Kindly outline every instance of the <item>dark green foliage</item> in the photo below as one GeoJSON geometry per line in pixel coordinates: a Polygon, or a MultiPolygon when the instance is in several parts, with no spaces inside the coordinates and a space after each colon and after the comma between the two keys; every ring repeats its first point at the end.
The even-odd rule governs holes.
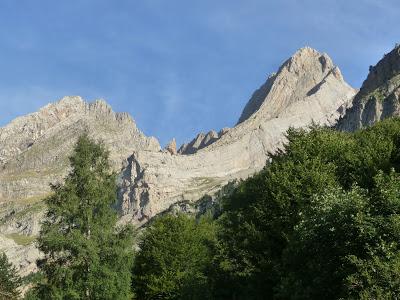
{"type": "Polygon", "coordinates": [[[117,215],[112,206],[116,200],[116,185],[115,176],[110,170],[108,155],[102,144],[96,144],[86,136],[82,136],[78,141],[71,159],[71,170],[63,185],[52,186],[54,194],[46,200],[48,208],[45,221],[43,222],[38,242],[40,250],[45,253],[45,258],[37,263],[45,279],[36,289],[40,299],[130,299],[131,266],[133,257],[132,248],[132,231],[130,227],[116,228],[117,215]]]}
{"type": "Polygon", "coordinates": [[[215,238],[215,229],[213,224],[207,219],[201,219],[197,221],[193,218],[181,214],[177,216],[169,215],[163,216],[154,221],[149,228],[147,228],[140,240],[139,246],[140,250],[136,257],[133,272],[133,286],[137,299],[208,299],[210,296],[210,289],[208,285],[208,279],[207,275],[212,257],[211,246],[215,238]]]}
{"type": "MultiPolygon", "coordinates": [[[[28,286],[35,287],[39,284],[44,280],[44,275],[40,272],[35,272],[37,273],[32,273],[27,276],[23,278],[23,284],[28,286]]],[[[36,288],[30,288],[25,294],[23,299],[26,300],[39,300],[38,291],[36,288]]]]}
{"type": "Polygon", "coordinates": [[[400,295],[400,178],[399,174],[392,171],[388,176],[380,172],[375,178],[375,186],[371,193],[369,201],[370,211],[373,222],[373,226],[371,226],[371,241],[367,245],[366,251],[361,253],[365,255],[355,254],[348,257],[357,270],[346,278],[348,291],[352,298],[357,299],[398,299],[400,295]]]}
{"type": "Polygon", "coordinates": [[[400,227],[397,207],[400,202],[400,187],[397,172],[400,166],[400,119],[391,119],[379,123],[371,128],[351,134],[336,132],[330,129],[314,127],[307,132],[303,130],[289,130],[288,135],[289,142],[283,151],[272,156],[272,160],[263,171],[240,184],[232,195],[224,200],[223,213],[219,221],[221,228],[218,234],[218,244],[214,261],[215,274],[214,279],[214,297],[218,299],[300,299],[377,298],[392,298],[399,295],[400,274],[398,246],[400,227]]]}
{"type": "Polygon", "coordinates": [[[19,299],[20,293],[18,289],[22,283],[21,279],[18,275],[16,270],[8,260],[7,256],[3,253],[0,253],[0,300],[8,300],[19,299]]]}

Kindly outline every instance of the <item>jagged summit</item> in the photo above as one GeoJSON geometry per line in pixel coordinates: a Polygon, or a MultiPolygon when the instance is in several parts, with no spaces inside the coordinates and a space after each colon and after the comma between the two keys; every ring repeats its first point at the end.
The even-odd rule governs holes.
{"type": "Polygon", "coordinates": [[[199,150],[208,146],[220,138],[225,132],[222,130],[218,133],[214,130],[212,130],[205,134],[202,132],[200,133],[190,142],[181,146],[178,151],[179,154],[193,154],[197,152],[199,150]]]}
{"type": "Polygon", "coordinates": [[[325,53],[321,53],[309,47],[304,47],[295,52],[292,56],[283,63],[276,73],[271,74],[263,85],[255,91],[243,110],[236,127],[226,135],[216,135],[211,132],[206,135],[201,133],[189,143],[181,146],[178,152],[182,154],[192,154],[206,147],[218,147],[219,143],[223,144],[230,143],[234,137],[239,139],[253,129],[263,125],[267,121],[279,127],[272,129],[274,131],[291,126],[308,123],[312,121],[323,124],[334,125],[355,93],[354,89],[345,82],[339,68],[333,64],[332,59],[325,53]]]}
{"type": "MultiPolygon", "coordinates": [[[[107,102],[103,99],[97,100],[91,103],[85,102],[80,96],[67,96],[54,103],[48,104],[36,112],[15,119],[4,127],[0,128],[0,164],[20,154],[35,144],[39,140],[58,131],[67,130],[71,127],[75,126],[78,131],[82,132],[87,127],[93,127],[94,123],[100,123],[105,125],[98,128],[93,128],[92,132],[102,132],[109,127],[110,129],[114,127],[120,128],[119,132],[127,132],[126,139],[134,139],[136,136],[141,138],[145,136],[138,130],[133,119],[126,113],[115,113],[107,102]],[[105,124],[106,120],[109,124],[105,124]]],[[[158,143],[153,137],[154,145],[158,143]]]]}
{"type": "Polygon", "coordinates": [[[46,105],[37,112],[18,118],[0,129],[0,201],[24,199],[46,193],[49,189],[49,183],[58,180],[64,176],[68,167],[68,157],[77,138],[84,133],[88,133],[92,138],[103,141],[110,151],[110,157],[115,170],[120,170],[125,159],[135,150],[141,150],[160,151],[160,145],[154,137],[147,137],[139,130],[131,117],[125,113],[115,113],[104,100],[97,100],[90,104],[77,96],[63,98],[55,103],[46,105]]]}
{"type": "Polygon", "coordinates": [[[245,121],[262,107],[266,117],[270,118],[278,115],[290,105],[315,93],[325,84],[329,81],[337,81],[338,84],[344,84],[350,88],[344,81],[340,71],[333,63],[330,57],[325,53],[321,53],[316,50],[309,47],[304,47],[297,51],[294,55],[284,62],[277,72],[269,76],[267,80],[253,95],[245,107],[239,119],[238,124],[245,121]]]}
{"type": "Polygon", "coordinates": [[[388,117],[400,115],[400,46],[396,45],[394,49],[387,54],[374,66],[370,66],[369,73],[360,90],[354,98],[344,117],[338,122],[337,127],[339,130],[352,131],[371,125],[377,121],[381,120],[388,117]]]}
{"type": "Polygon", "coordinates": [[[121,188],[121,195],[124,213],[131,216],[134,221],[144,222],[155,215],[167,209],[175,203],[183,200],[192,201],[197,200],[206,194],[211,195],[229,181],[246,177],[263,168],[269,155],[281,148],[285,140],[285,133],[289,127],[301,128],[310,125],[313,121],[322,125],[334,125],[341,114],[342,108],[350,102],[356,92],[345,81],[328,56],[310,48],[303,48],[295,53],[290,59],[285,61],[276,74],[271,77],[256,93],[245,108],[241,122],[231,129],[222,131],[220,135],[211,130],[208,134],[201,133],[188,144],[184,144],[178,151],[181,155],[169,155],[159,152],[138,151],[134,153],[127,168],[129,176],[123,177],[121,188]]]}
{"type": "Polygon", "coordinates": [[[47,105],[45,107],[53,105],[54,106],[65,105],[69,105],[71,106],[83,104],[86,102],[81,98],[83,97],[75,95],[71,95],[69,96],[65,96],[59,100],[53,103],[50,103],[47,105]]]}

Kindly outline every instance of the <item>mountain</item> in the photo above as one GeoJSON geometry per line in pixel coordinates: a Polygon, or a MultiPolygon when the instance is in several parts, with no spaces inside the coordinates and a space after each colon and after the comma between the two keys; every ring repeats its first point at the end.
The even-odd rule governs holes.
{"type": "Polygon", "coordinates": [[[256,91],[245,108],[236,126],[219,135],[213,133],[208,135],[208,146],[200,147],[206,139],[206,135],[200,135],[184,149],[192,149],[188,151],[179,151],[191,155],[173,155],[169,152],[135,151],[129,160],[129,164],[122,174],[120,192],[124,217],[138,222],[145,222],[154,216],[180,201],[196,201],[206,194],[211,195],[230,181],[247,177],[263,168],[268,158],[268,154],[277,150],[285,140],[284,134],[289,127],[305,127],[313,122],[323,125],[333,126],[355,94],[355,90],[344,81],[339,69],[334,65],[328,55],[320,53],[310,48],[303,48],[298,51],[280,67],[277,73],[269,77],[264,85],[256,91]]]}
{"type": "Polygon", "coordinates": [[[61,180],[66,173],[69,165],[68,157],[78,136],[86,132],[97,140],[102,140],[110,151],[110,157],[115,170],[119,171],[122,166],[122,162],[130,155],[133,150],[142,150],[157,151],[161,149],[156,138],[148,137],[138,130],[133,119],[127,113],[114,113],[109,105],[103,100],[98,100],[90,104],[86,103],[79,97],[66,97],[56,103],[47,105],[38,112],[16,119],[6,126],[0,129],[0,203],[11,203],[28,202],[32,199],[50,192],[49,183],[61,180]]]}
{"type": "MultiPolygon", "coordinates": [[[[120,171],[126,158],[135,150],[159,151],[160,147],[158,142],[155,138],[147,137],[139,131],[133,119],[127,113],[114,113],[109,105],[103,100],[98,100],[88,105],[81,97],[66,97],[55,103],[47,105],[38,112],[14,119],[11,123],[0,129],[0,226],[1,240],[8,238],[12,240],[1,242],[0,250],[4,247],[14,253],[25,252],[27,237],[37,236],[40,226],[40,222],[44,209],[43,199],[50,191],[49,184],[61,181],[68,171],[68,158],[78,136],[86,132],[97,140],[102,140],[110,151],[110,157],[115,171],[120,171]]],[[[24,261],[24,255],[14,255],[11,252],[10,257],[19,258],[18,265],[25,269],[30,268],[33,261],[24,261]]]]}
{"type": "Polygon", "coordinates": [[[371,125],[377,121],[381,120],[388,117],[400,115],[400,46],[396,45],[394,49],[383,57],[375,66],[371,66],[369,73],[360,90],[355,97],[351,105],[347,110],[344,117],[337,123],[337,129],[345,131],[353,131],[371,125]]]}
{"type": "Polygon", "coordinates": [[[299,50],[280,67],[253,95],[244,109],[235,127],[198,135],[194,140],[176,150],[176,143],[174,139],[163,151],[155,138],[147,137],[139,130],[131,117],[124,113],[115,113],[102,99],[88,104],[79,97],[66,97],[56,103],[47,105],[38,112],[17,119],[0,129],[0,235],[1,242],[0,249],[4,249],[15,264],[24,272],[35,270],[32,256],[15,254],[26,253],[27,249],[35,250],[30,242],[38,232],[44,208],[42,199],[49,193],[49,183],[60,181],[68,171],[68,157],[78,136],[85,132],[97,140],[103,140],[109,150],[114,169],[119,172],[119,202],[122,221],[143,224],[156,215],[168,210],[182,201],[196,202],[205,195],[212,197],[228,182],[248,177],[263,168],[270,154],[280,148],[285,141],[285,133],[289,127],[308,127],[312,122],[323,125],[334,126],[352,100],[356,91],[345,82],[340,71],[327,55],[307,47],[299,50]]]}

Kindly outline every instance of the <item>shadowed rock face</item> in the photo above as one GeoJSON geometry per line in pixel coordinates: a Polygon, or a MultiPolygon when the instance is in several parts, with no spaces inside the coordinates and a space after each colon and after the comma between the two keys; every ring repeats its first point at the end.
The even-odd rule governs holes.
{"type": "Polygon", "coordinates": [[[22,271],[32,270],[34,261],[26,255],[19,256],[12,253],[25,253],[21,247],[15,245],[16,237],[9,234],[37,235],[44,208],[42,199],[49,191],[48,184],[62,179],[68,171],[68,157],[78,136],[85,132],[95,139],[101,139],[109,149],[114,170],[121,171],[118,179],[120,207],[123,221],[141,224],[181,201],[196,201],[207,194],[212,195],[230,181],[248,177],[264,167],[269,154],[280,148],[285,141],[284,134],[289,127],[306,127],[312,122],[333,126],[356,92],[344,81],[338,68],[334,66],[329,57],[310,48],[302,48],[281,66],[277,73],[270,77],[252,97],[246,106],[236,126],[219,132],[212,131],[207,134],[200,134],[190,143],[181,147],[177,154],[174,141],[162,152],[157,139],[142,135],[130,115],[115,113],[103,100],[88,104],[79,97],[66,97],[56,103],[48,105],[38,112],[16,119],[0,130],[0,238],[4,240],[5,250],[22,271]]]}
{"type": "Polygon", "coordinates": [[[269,153],[276,151],[285,140],[284,134],[289,127],[305,127],[313,122],[330,126],[334,125],[356,92],[345,83],[339,70],[326,54],[322,54],[310,48],[303,48],[294,54],[253,96],[243,112],[238,125],[221,135],[212,132],[208,135],[200,134],[189,144],[181,147],[179,153],[192,155],[171,155],[167,153],[143,151],[137,151],[131,157],[125,173],[121,178],[121,189],[120,194],[123,206],[124,219],[136,222],[145,222],[155,215],[167,209],[176,202],[186,200],[195,201],[206,194],[213,194],[229,181],[246,177],[261,169],[265,164],[269,153]],[[213,141],[205,146],[206,141],[213,141]]]}
{"type": "Polygon", "coordinates": [[[337,129],[345,131],[354,131],[361,128],[369,126],[382,119],[393,116],[400,116],[400,110],[400,47],[396,46],[391,52],[387,54],[378,62],[376,66],[370,67],[370,71],[360,90],[354,98],[351,107],[348,108],[345,115],[337,124],[337,129]]]}
{"type": "Polygon", "coordinates": [[[229,130],[228,128],[224,128],[218,133],[213,130],[209,131],[207,134],[201,133],[198,134],[195,139],[193,139],[190,143],[186,144],[184,144],[179,148],[178,153],[181,154],[193,154],[197,152],[197,151],[210,145],[216,141],[229,130]]]}

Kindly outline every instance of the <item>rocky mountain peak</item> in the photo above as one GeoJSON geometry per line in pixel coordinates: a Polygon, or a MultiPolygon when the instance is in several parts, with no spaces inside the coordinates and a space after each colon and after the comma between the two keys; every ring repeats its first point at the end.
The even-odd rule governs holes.
{"type": "Polygon", "coordinates": [[[127,113],[115,113],[109,104],[104,100],[97,100],[92,103],[88,103],[78,96],[67,96],[56,102],[46,105],[38,111],[15,119],[10,123],[0,129],[0,163],[4,162],[23,152],[32,146],[36,141],[52,132],[64,129],[70,126],[80,124],[79,132],[83,130],[96,122],[99,122],[104,125],[93,131],[101,131],[109,127],[117,126],[119,127],[124,126],[124,131],[129,130],[135,135],[142,135],[138,130],[134,121],[127,113]],[[99,121],[89,121],[95,119],[99,121]]]}
{"type": "Polygon", "coordinates": [[[85,101],[79,96],[65,96],[58,101],[52,104],[51,103],[48,105],[61,106],[74,106],[84,104],[85,101]]]}
{"type": "Polygon", "coordinates": [[[328,85],[345,85],[347,89],[353,91],[351,87],[345,83],[338,67],[334,65],[330,57],[325,53],[321,53],[316,50],[309,47],[304,47],[299,50],[291,57],[283,63],[276,74],[272,74],[262,86],[254,93],[245,107],[239,119],[238,124],[244,122],[260,110],[263,119],[276,118],[290,106],[318,92],[322,92],[328,85]]]}
{"type": "Polygon", "coordinates": [[[103,99],[98,99],[88,105],[89,111],[94,111],[100,113],[108,114],[112,114],[113,112],[112,107],[103,99]]]}
{"type": "Polygon", "coordinates": [[[175,138],[173,138],[167,145],[165,148],[166,151],[173,155],[176,155],[177,153],[177,147],[175,138]]]}
{"type": "Polygon", "coordinates": [[[193,154],[197,152],[197,151],[210,145],[219,139],[222,135],[226,133],[228,129],[224,128],[218,133],[214,130],[212,130],[207,133],[206,134],[202,132],[200,133],[190,142],[181,146],[178,151],[179,154],[193,154]]]}
{"type": "MultiPolygon", "coordinates": [[[[332,59],[325,53],[321,53],[311,47],[304,47],[295,52],[292,56],[283,63],[276,73],[272,73],[261,87],[255,91],[243,110],[239,119],[237,125],[250,121],[250,127],[257,127],[263,122],[280,118],[297,117],[302,118],[313,115],[308,112],[313,111],[320,116],[321,110],[327,112],[333,109],[334,113],[330,113],[328,124],[336,124],[337,119],[341,116],[353,95],[356,91],[345,82],[339,68],[333,64],[332,59]]],[[[181,154],[193,154],[206,147],[214,147],[226,132],[217,133],[212,131],[206,134],[200,132],[191,142],[183,144],[177,151],[181,154]]],[[[321,121],[325,122],[325,116],[315,119],[315,115],[313,121],[317,122],[321,121]]],[[[246,134],[247,127],[242,131],[246,134]]],[[[230,138],[225,137],[225,142],[230,138]]]]}
{"type": "Polygon", "coordinates": [[[338,129],[346,131],[353,131],[371,125],[377,121],[381,120],[388,117],[400,115],[400,46],[398,44],[374,66],[370,66],[368,75],[360,90],[354,98],[351,104],[347,110],[343,118],[337,124],[338,129]]]}
{"type": "Polygon", "coordinates": [[[125,160],[136,150],[156,151],[160,150],[159,142],[153,137],[147,137],[139,130],[131,117],[125,113],[115,113],[104,100],[98,100],[89,104],[79,97],[65,97],[53,104],[47,105],[37,112],[18,118],[0,129],[0,201],[16,201],[45,194],[49,189],[49,184],[62,178],[68,169],[68,158],[75,142],[80,135],[87,132],[93,139],[103,141],[110,151],[110,157],[113,167],[118,172],[121,168],[125,160]]]}
{"type": "Polygon", "coordinates": [[[309,47],[303,47],[297,51],[283,64],[281,68],[278,72],[278,75],[285,67],[289,72],[293,72],[299,74],[310,71],[315,71],[315,67],[320,68],[322,72],[333,69],[334,67],[333,63],[330,57],[325,53],[321,53],[314,49],[309,47]]]}
{"type": "Polygon", "coordinates": [[[370,66],[369,73],[366,79],[363,83],[359,93],[363,94],[367,94],[380,86],[385,83],[392,78],[400,74],[400,45],[396,45],[396,46],[393,50],[386,54],[384,56],[375,66],[370,66]]]}

